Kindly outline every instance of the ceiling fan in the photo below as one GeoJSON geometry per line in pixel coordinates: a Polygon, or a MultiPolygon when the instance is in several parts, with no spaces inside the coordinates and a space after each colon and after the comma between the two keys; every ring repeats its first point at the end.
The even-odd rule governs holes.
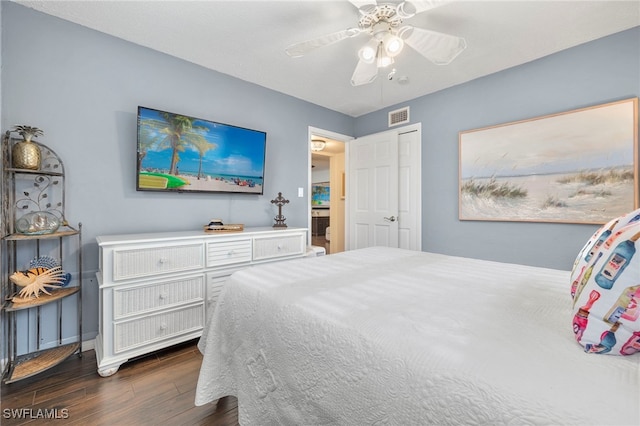
{"type": "Polygon", "coordinates": [[[378,3],[374,0],[349,0],[353,5],[359,9],[360,15],[357,28],[350,28],[291,45],[284,50],[290,57],[300,57],[317,48],[333,44],[342,40],[365,33],[372,37],[358,52],[359,60],[351,78],[351,85],[358,86],[370,83],[377,77],[378,69],[386,67],[394,63],[394,58],[402,51],[405,44],[412,48],[435,64],[440,65],[447,65],[460,54],[467,46],[464,38],[454,36],[406,25],[402,25],[403,21],[444,2],[436,0],[408,0],[397,4],[389,3],[378,3]]]}

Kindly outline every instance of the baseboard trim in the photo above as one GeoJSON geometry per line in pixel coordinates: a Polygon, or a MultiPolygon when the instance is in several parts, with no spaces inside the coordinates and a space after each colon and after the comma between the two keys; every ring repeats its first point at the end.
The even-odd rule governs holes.
{"type": "Polygon", "coordinates": [[[85,351],[95,350],[95,339],[90,339],[92,340],[82,341],[81,348],[81,352],[87,352],[85,351]]]}

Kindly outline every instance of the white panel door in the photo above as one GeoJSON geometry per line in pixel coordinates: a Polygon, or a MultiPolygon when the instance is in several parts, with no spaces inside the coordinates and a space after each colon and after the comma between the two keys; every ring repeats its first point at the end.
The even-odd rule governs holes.
{"type": "Polygon", "coordinates": [[[389,131],[359,138],[348,143],[349,155],[348,167],[349,179],[349,216],[350,220],[349,249],[355,249],[376,246],[398,247],[398,131],[389,131]]]}
{"type": "Polygon", "coordinates": [[[420,166],[421,158],[420,128],[401,132],[398,136],[398,224],[399,240],[398,247],[411,250],[421,250],[421,183],[422,179],[420,166]]]}

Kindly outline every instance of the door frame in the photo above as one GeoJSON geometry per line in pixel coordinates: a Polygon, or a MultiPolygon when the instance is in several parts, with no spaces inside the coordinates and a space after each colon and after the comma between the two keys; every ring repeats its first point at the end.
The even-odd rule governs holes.
{"type": "MultiPolygon", "coordinates": [[[[312,136],[319,137],[323,137],[341,142],[345,145],[345,164],[348,164],[348,154],[346,144],[350,141],[354,139],[354,137],[319,128],[308,126],[307,151],[308,149],[307,168],[308,172],[307,195],[309,201],[307,204],[307,245],[311,247],[312,237],[311,233],[312,227],[312,222],[311,215],[312,211],[311,202],[312,180],[312,174],[311,170],[312,158],[311,144],[312,136]]],[[[345,204],[345,228],[344,232],[345,238],[345,251],[347,248],[348,228],[347,224],[348,212],[348,203],[345,204]]],[[[347,189],[348,187],[348,173],[345,173],[345,183],[347,189]]],[[[349,193],[345,193],[345,197],[347,197],[349,193]]]]}

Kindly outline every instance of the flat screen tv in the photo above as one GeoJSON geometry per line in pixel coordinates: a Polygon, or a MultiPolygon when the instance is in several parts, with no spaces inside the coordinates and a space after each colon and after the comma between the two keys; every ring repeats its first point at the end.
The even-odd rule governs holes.
{"type": "Polygon", "coordinates": [[[136,183],[138,191],[196,192],[263,194],[266,140],[266,132],[253,130],[139,106],[137,126],[137,174],[136,183]]]}

